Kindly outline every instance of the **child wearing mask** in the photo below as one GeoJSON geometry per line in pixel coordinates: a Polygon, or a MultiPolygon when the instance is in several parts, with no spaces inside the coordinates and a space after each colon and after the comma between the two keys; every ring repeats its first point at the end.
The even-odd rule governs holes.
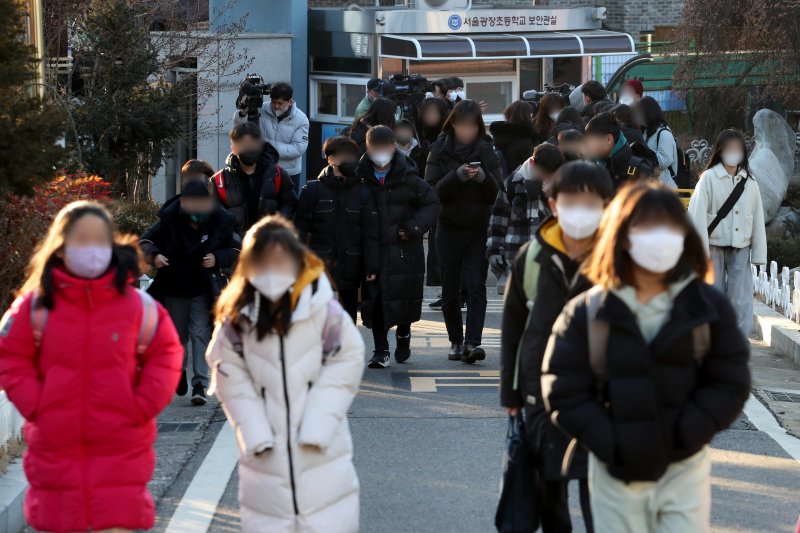
{"type": "Polygon", "coordinates": [[[532,451],[538,459],[537,467],[541,485],[539,506],[543,533],[571,531],[571,522],[567,495],[567,484],[570,479],[580,479],[580,500],[586,531],[593,532],[589,496],[585,452],[573,461],[566,475],[562,474],[562,462],[569,439],[551,423],[543,405],[540,381],[542,361],[553,324],[568,301],[589,288],[590,284],[580,272],[581,263],[591,251],[595,241],[595,233],[605,206],[613,196],[613,186],[606,171],[592,164],[580,161],[566,164],[557,170],[551,181],[549,204],[553,214],[536,232],[533,240],[523,246],[513,261],[504,304],[501,345],[501,403],[512,417],[524,413],[528,442],[537,444],[532,451]]]}
{"type": "Polygon", "coordinates": [[[440,206],[436,193],[419,175],[417,169],[408,163],[408,159],[396,150],[396,139],[391,127],[375,126],[368,131],[366,138],[367,153],[360,160],[357,171],[358,178],[369,186],[377,208],[380,249],[380,266],[377,279],[366,283],[363,292],[364,304],[362,310],[365,324],[372,329],[375,351],[367,366],[377,369],[389,366],[388,330],[397,325],[395,355],[396,362],[403,363],[410,357],[411,324],[421,319],[425,265],[423,237],[434,223],[440,206]]]}
{"type": "Polygon", "coordinates": [[[725,296],[706,282],[710,273],[703,242],[695,230],[679,198],[666,186],[639,182],[620,191],[605,212],[585,273],[595,287],[570,302],[556,322],[545,354],[541,382],[544,401],[553,421],[589,450],[589,476],[591,507],[596,531],[667,532],[710,531],[711,473],[710,441],[738,417],[750,392],[749,344],[737,327],[735,312],[725,296]]]}
{"type": "Polygon", "coordinates": [[[211,336],[211,309],[224,284],[222,270],[235,266],[242,240],[235,231],[236,219],[219,205],[205,182],[190,181],[184,187],[178,200],[161,208],[158,221],[142,235],[140,243],[149,263],[159,270],[148,292],[166,307],[175,325],[185,350],[183,370],[176,393],[182,397],[189,391],[186,372],[187,360],[191,359],[192,371],[191,383],[192,389],[191,404],[203,406],[206,402],[205,390],[208,386],[208,370],[205,360],[205,352],[211,336]],[[192,348],[190,354],[187,347],[190,340],[192,348]]]}
{"type": "Polygon", "coordinates": [[[738,131],[730,129],[720,133],[713,148],[711,158],[692,195],[689,207],[689,213],[713,262],[716,286],[727,295],[735,309],[740,330],[747,336],[751,333],[753,312],[753,291],[750,264],[762,265],[767,263],[767,245],[764,214],[759,186],[750,169],[744,138],[738,131]],[[722,209],[729,198],[735,200],[727,209],[722,209]]]}
{"type": "Polygon", "coordinates": [[[356,327],[340,308],[324,270],[324,264],[301,243],[289,221],[278,215],[264,218],[246,233],[240,259],[232,279],[217,303],[217,324],[207,357],[212,370],[212,385],[236,434],[239,456],[239,493],[242,532],[249,533],[268,531],[328,531],[334,533],[356,533],[359,528],[359,485],[352,459],[353,451],[347,412],[358,389],[363,372],[364,342],[356,327]]]}
{"type": "Polygon", "coordinates": [[[346,136],[335,136],[326,140],[323,150],[328,162],[316,180],[308,182],[301,191],[295,225],[303,242],[324,261],[331,276],[341,304],[355,323],[358,306],[358,291],[363,281],[375,281],[379,267],[378,217],[370,187],[357,179],[358,145],[346,136]]]}
{"type": "Polygon", "coordinates": [[[400,119],[396,124],[394,128],[396,143],[396,150],[413,162],[417,169],[420,173],[424,172],[425,162],[425,154],[417,138],[416,131],[413,122],[407,119],[400,119]]]}
{"type": "Polygon", "coordinates": [[[24,431],[27,446],[23,464],[29,485],[24,505],[27,524],[39,531],[149,530],[154,524],[154,503],[146,487],[154,468],[155,419],[173,397],[180,370],[182,347],[166,310],[131,285],[141,274],[141,255],[134,239],[115,236],[111,215],[100,204],[84,201],[69,204],[58,213],[46,237],[31,259],[28,276],[0,326],[0,385],[26,421],[24,431]]]}
{"type": "Polygon", "coordinates": [[[498,275],[498,293],[503,294],[504,277],[507,267],[515,258],[520,247],[530,240],[541,223],[550,215],[547,194],[553,174],[564,161],[557,147],[545,143],[536,147],[532,154],[507,180],[505,190],[500,189],[493,206],[489,226],[489,235],[485,246],[490,268],[498,275]]]}

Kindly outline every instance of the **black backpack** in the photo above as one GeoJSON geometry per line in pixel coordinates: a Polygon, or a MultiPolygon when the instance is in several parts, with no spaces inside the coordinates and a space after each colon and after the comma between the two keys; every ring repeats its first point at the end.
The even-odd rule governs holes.
{"type": "MultiPolygon", "coordinates": [[[[680,147],[675,139],[677,154],[677,173],[673,171],[671,165],[668,169],[673,180],[675,182],[679,189],[690,189],[692,186],[692,177],[690,169],[690,163],[686,154],[680,147]]],[[[664,127],[658,131],[656,143],[657,147],[662,132],[668,128],[664,127]]]]}
{"type": "Polygon", "coordinates": [[[629,179],[642,179],[655,176],[658,168],[658,160],[655,152],[645,145],[635,142],[629,145],[633,154],[628,163],[627,175],[629,176],[629,179]]]}

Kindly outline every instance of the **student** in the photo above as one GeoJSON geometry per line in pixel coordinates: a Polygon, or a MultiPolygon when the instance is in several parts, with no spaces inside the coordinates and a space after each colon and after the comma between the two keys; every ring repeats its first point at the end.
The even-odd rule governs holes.
{"type": "Polygon", "coordinates": [[[442,136],[431,149],[426,170],[426,181],[436,188],[442,203],[437,226],[436,244],[443,277],[443,312],[451,346],[448,356],[449,360],[459,360],[472,364],[485,358],[485,351],[480,347],[487,303],[486,292],[487,263],[485,258],[487,231],[491,208],[502,182],[499,162],[491,143],[487,138],[481,111],[477,103],[467,100],[457,103],[445,124],[442,136]],[[467,309],[466,334],[462,323],[460,292],[462,271],[467,285],[467,309]]]}
{"type": "Polygon", "coordinates": [[[583,132],[584,127],[584,123],[578,110],[568,105],[561,110],[552,128],[551,135],[547,142],[557,145],[558,143],[557,139],[561,132],[575,130],[573,131],[583,132]]]}
{"type": "Polygon", "coordinates": [[[545,405],[553,420],[589,451],[589,485],[592,512],[596,531],[655,532],[710,531],[711,461],[708,443],[736,419],[750,393],[749,344],[737,328],[734,310],[723,294],[705,282],[710,271],[703,245],[678,197],[665,186],[639,182],[620,191],[607,209],[585,271],[594,288],[568,304],[554,326],[543,364],[542,389],[545,405]]]}
{"type": "Polygon", "coordinates": [[[380,265],[378,216],[369,186],[361,182],[356,175],[358,148],[354,141],[344,136],[335,136],[326,140],[323,150],[328,162],[316,180],[308,182],[301,191],[295,224],[302,240],[324,261],[333,281],[341,304],[355,323],[358,307],[358,291],[363,281],[375,281],[380,265]]]}
{"type": "Polygon", "coordinates": [[[590,288],[590,283],[580,273],[581,263],[591,251],[604,207],[613,196],[613,186],[606,171],[592,164],[581,161],[565,164],[553,175],[549,201],[553,216],[538,228],[532,241],[524,245],[514,259],[504,302],[501,345],[501,376],[500,389],[501,403],[512,417],[524,408],[529,443],[537,443],[538,468],[542,485],[539,504],[543,533],[572,531],[567,495],[567,480],[579,479],[581,507],[587,531],[593,531],[589,499],[585,452],[572,462],[567,476],[562,476],[562,462],[569,440],[551,423],[543,405],[540,381],[542,362],[553,324],[567,302],[572,298],[590,288]]]}
{"type": "Polygon", "coordinates": [[[689,213],[713,262],[716,286],[728,296],[736,311],[738,325],[744,335],[749,336],[751,332],[753,311],[753,289],[749,263],[760,265],[767,263],[767,245],[764,214],[759,186],[751,172],[744,137],[738,131],[730,129],[720,133],[714,145],[709,163],[700,178],[690,200],[689,213]],[[729,198],[737,199],[727,210],[721,210],[729,198]]]}
{"type": "Polygon", "coordinates": [[[374,99],[370,105],[366,113],[360,118],[356,118],[349,128],[345,131],[344,135],[348,136],[358,145],[360,157],[366,152],[366,136],[369,129],[375,126],[382,125],[394,129],[396,118],[397,104],[386,98],[380,97],[374,99]]]}
{"type": "Polygon", "coordinates": [[[558,135],[558,149],[565,161],[565,162],[569,162],[583,159],[582,153],[583,151],[583,135],[580,131],[569,129],[570,130],[561,131],[558,135]]]}
{"type": "Polygon", "coordinates": [[[239,496],[242,532],[249,533],[268,531],[327,531],[335,533],[355,533],[359,527],[359,484],[352,460],[353,448],[346,414],[359,387],[363,370],[364,343],[355,325],[341,310],[326,276],[323,263],[300,242],[289,221],[278,215],[262,219],[245,236],[241,257],[233,277],[217,303],[217,326],[207,355],[217,395],[236,434],[239,459],[239,496]]]}
{"type": "Polygon", "coordinates": [[[402,119],[397,121],[394,129],[396,141],[396,150],[400,153],[408,158],[415,166],[419,172],[424,172],[425,162],[425,156],[417,136],[416,130],[412,121],[408,119],[402,119]]]}
{"type": "Polygon", "coordinates": [[[366,283],[363,292],[364,303],[362,309],[365,323],[372,330],[375,350],[368,364],[369,368],[377,369],[389,367],[389,353],[388,330],[397,325],[394,357],[401,364],[410,358],[411,324],[421,319],[425,265],[423,237],[433,224],[439,211],[439,200],[434,190],[419,177],[417,169],[408,163],[408,159],[397,151],[393,131],[385,126],[375,126],[366,134],[367,152],[360,160],[357,171],[357,177],[371,189],[378,215],[380,251],[380,268],[376,280],[366,283]]]}
{"type": "Polygon", "coordinates": [[[534,130],[535,134],[534,141],[535,145],[545,142],[551,137],[555,125],[561,112],[564,108],[564,101],[560,95],[556,93],[545,93],[541,98],[534,122],[534,130]]]}
{"type": "Polygon", "coordinates": [[[536,145],[534,141],[533,108],[527,101],[517,100],[509,105],[503,112],[505,120],[493,122],[490,126],[490,131],[495,146],[502,155],[505,161],[507,171],[503,178],[512,173],[529,158],[536,145]]]}
{"type": "Polygon", "coordinates": [[[181,169],[181,174],[180,185],[182,189],[185,184],[191,181],[200,181],[207,183],[214,174],[213,168],[207,161],[196,159],[190,159],[185,163],[181,169]]]}
{"type": "MultiPolygon", "coordinates": [[[[520,247],[531,239],[540,225],[551,213],[548,203],[548,194],[552,181],[552,176],[564,161],[557,147],[544,143],[536,147],[532,156],[519,167],[507,182],[506,189],[498,192],[491,214],[488,238],[486,244],[486,253],[492,270],[502,275],[517,255],[520,247]]],[[[503,286],[498,282],[498,294],[503,286]]]]}
{"type": "Polygon", "coordinates": [[[24,431],[27,446],[23,463],[29,485],[25,498],[25,520],[38,531],[148,530],[154,526],[154,503],[146,487],[154,468],[155,418],[171,401],[179,377],[182,348],[167,312],[149,297],[141,295],[130,283],[141,275],[141,257],[134,240],[115,237],[111,215],[100,204],[85,201],[70,203],[58,213],[46,237],[30,261],[28,276],[0,326],[0,385],[26,421],[24,431]]]}
{"type": "Polygon", "coordinates": [[[595,80],[591,80],[581,85],[581,92],[583,96],[583,102],[584,106],[581,115],[589,119],[600,113],[602,109],[613,106],[613,103],[608,99],[606,88],[599,82],[595,80]]]}
{"type": "Polygon", "coordinates": [[[647,145],[645,138],[635,116],[633,109],[627,105],[623,104],[618,104],[612,108],[612,112],[619,125],[622,132],[630,144],[634,143],[638,143],[642,145],[647,145]]]}
{"type": "Polygon", "coordinates": [[[643,85],[640,80],[630,79],[625,81],[620,91],[619,103],[628,106],[632,106],[642,98],[643,94],[643,85]]]}
{"type": "Polygon", "coordinates": [[[225,283],[222,270],[232,268],[236,263],[241,245],[234,217],[219,205],[206,183],[192,180],[186,184],[178,201],[166,205],[159,210],[159,220],[142,235],[140,243],[149,264],[159,270],[147,292],[163,303],[176,327],[185,351],[182,375],[176,393],[183,397],[188,391],[186,371],[187,359],[192,361],[192,389],[191,404],[203,406],[206,402],[205,390],[208,386],[208,370],[205,360],[205,352],[211,336],[211,314],[214,303],[225,283]],[[190,339],[192,348],[190,355],[188,348],[190,339]]]}
{"type": "Polygon", "coordinates": [[[641,167],[639,158],[634,159],[633,153],[629,144],[614,116],[609,112],[603,112],[593,117],[585,127],[584,140],[584,155],[588,158],[593,160],[608,170],[616,188],[620,188],[625,182],[646,178],[650,174],[641,167]]]}
{"type": "Polygon", "coordinates": [[[254,224],[264,216],[278,212],[289,218],[293,218],[297,203],[297,195],[291,177],[278,166],[278,152],[269,143],[265,142],[258,127],[251,122],[246,122],[233,127],[230,133],[231,145],[231,152],[226,161],[226,166],[212,177],[212,185],[217,196],[222,204],[236,219],[238,232],[241,236],[254,224]]]}
{"type": "Polygon", "coordinates": [[[640,99],[635,105],[637,114],[642,117],[645,137],[647,145],[657,156],[658,164],[657,174],[661,182],[675,189],[677,185],[674,179],[677,175],[678,167],[677,143],[664,117],[660,106],[654,98],[647,96],[640,99]]]}

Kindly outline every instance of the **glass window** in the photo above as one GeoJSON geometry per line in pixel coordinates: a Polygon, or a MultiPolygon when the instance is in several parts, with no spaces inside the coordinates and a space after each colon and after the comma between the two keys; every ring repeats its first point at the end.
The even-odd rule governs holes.
{"type": "Polygon", "coordinates": [[[502,114],[503,110],[514,100],[513,89],[513,83],[510,81],[473,81],[465,80],[466,85],[465,90],[469,99],[476,101],[484,101],[487,105],[486,115],[491,115],[502,114]]]}
{"type": "Polygon", "coordinates": [[[341,83],[341,98],[340,115],[344,117],[354,117],[356,108],[366,95],[366,84],[357,84],[359,85],[341,83]]]}
{"type": "Polygon", "coordinates": [[[317,81],[317,99],[316,114],[337,115],[337,82],[333,81],[317,81]]]}

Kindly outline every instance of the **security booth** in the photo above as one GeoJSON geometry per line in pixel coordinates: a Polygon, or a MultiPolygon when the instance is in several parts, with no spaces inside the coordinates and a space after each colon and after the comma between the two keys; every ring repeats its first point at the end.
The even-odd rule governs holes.
{"type": "Polygon", "coordinates": [[[602,29],[606,8],[549,9],[545,8],[440,10],[419,8],[354,8],[346,10],[331,8],[313,8],[309,10],[309,98],[310,140],[307,163],[308,177],[313,179],[323,167],[322,145],[328,137],[338,134],[353,122],[355,109],[366,93],[366,82],[373,77],[386,78],[394,74],[421,75],[431,81],[444,77],[457,76],[464,80],[467,97],[487,103],[486,122],[502,119],[502,110],[528,90],[541,90],[545,84],[579,84],[591,78],[591,57],[634,53],[634,41],[628,34],[602,29]]]}

